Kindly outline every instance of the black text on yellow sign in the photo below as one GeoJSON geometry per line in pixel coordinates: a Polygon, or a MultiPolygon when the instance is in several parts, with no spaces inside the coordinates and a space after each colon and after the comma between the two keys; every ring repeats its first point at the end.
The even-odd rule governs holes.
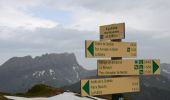
{"type": "Polygon", "coordinates": [[[113,24],[100,26],[100,39],[103,40],[107,40],[120,39],[124,39],[125,37],[125,23],[116,23],[118,24],[113,24]]]}
{"type": "Polygon", "coordinates": [[[121,93],[134,92],[138,92],[140,91],[139,78],[138,76],[134,76],[132,77],[123,77],[109,78],[93,79],[81,80],[81,96],[91,96],[96,95],[113,94],[121,93]]]}
{"type": "Polygon", "coordinates": [[[117,75],[156,75],[160,74],[160,60],[158,59],[145,59],[135,60],[129,59],[131,60],[125,59],[127,60],[123,59],[125,60],[99,60],[97,61],[98,71],[98,75],[100,76],[117,75]]]}
{"type": "Polygon", "coordinates": [[[137,55],[137,46],[136,42],[119,42],[103,41],[96,41],[86,40],[85,43],[85,49],[86,57],[92,58],[93,57],[109,58],[110,57],[136,57],[137,55]]]}

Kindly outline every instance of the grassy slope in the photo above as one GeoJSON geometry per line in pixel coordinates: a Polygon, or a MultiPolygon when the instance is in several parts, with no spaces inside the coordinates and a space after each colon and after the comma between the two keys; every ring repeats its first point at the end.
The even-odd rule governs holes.
{"type": "Polygon", "coordinates": [[[60,94],[64,92],[64,90],[56,88],[42,84],[37,84],[39,85],[36,85],[29,90],[27,91],[29,92],[23,93],[17,93],[16,96],[31,97],[48,97],[60,94]]]}
{"type": "Polygon", "coordinates": [[[7,93],[4,93],[0,92],[0,100],[10,100],[6,98],[5,99],[4,95],[11,95],[7,93]]]}

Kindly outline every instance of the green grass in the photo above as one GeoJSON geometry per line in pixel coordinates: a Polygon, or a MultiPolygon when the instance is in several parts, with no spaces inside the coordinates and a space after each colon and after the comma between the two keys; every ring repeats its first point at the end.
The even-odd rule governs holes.
{"type": "Polygon", "coordinates": [[[62,89],[56,88],[42,84],[39,84],[34,86],[25,93],[19,93],[13,94],[0,92],[0,100],[11,100],[6,98],[5,99],[4,95],[11,96],[15,96],[26,97],[30,97],[28,98],[33,97],[48,97],[57,95],[62,93],[65,91],[62,89]]]}
{"type": "Polygon", "coordinates": [[[16,96],[29,97],[48,97],[60,94],[64,92],[64,90],[56,88],[42,84],[39,84],[34,86],[29,90],[27,91],[29,92],[23,93],[19,93],[15,94],[16,96]]]}
{"type": "Polygon", "coordinates": [[[5,95],[9,95],[6,93],[1,93],[0,91],[0,100],[9,100],[11,99],[7,99],[6,97],[3,96],[5,95]]]}
{"type": "Polygon", "coordinates": [[[2,95],[0,95],[0,100],[10,100],[6,98],[2,95]]]}

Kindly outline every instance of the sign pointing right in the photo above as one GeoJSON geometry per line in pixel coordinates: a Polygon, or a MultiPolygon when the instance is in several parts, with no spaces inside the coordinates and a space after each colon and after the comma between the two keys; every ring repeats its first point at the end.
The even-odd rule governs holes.
{"type": "Polygon", "coordinates": [[[152,64],[153,68],[152,66],[153,70],[153,74],[157,71],[159,67],[157,63],[153,60],[152,59],[152,64]]]}
{"type": "Polygon", "coordinates": [[[142,59],[138,60],[134,60],[130,59],[132,60],[125,59],[127,60],[123,59],[125,60],[99,60],[97,61],[98,69],[98,74],[99,76],[108,75],[147,75],[160,74],[160,60],[158,59],[150,60],[152,59],[146,59],[142,60],[142,59]]]}

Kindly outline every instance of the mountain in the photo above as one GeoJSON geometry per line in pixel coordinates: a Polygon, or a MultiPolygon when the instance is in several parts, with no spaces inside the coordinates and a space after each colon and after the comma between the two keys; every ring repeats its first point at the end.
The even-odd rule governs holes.
{"type": "Polygon", "coordinates": [[[166,77],[170,79],[170,64],[164,63],[162,64],[161,65],[161,74],[166,77]]]}
{"type": "Polygon", "coordinates": [[[162,75],[159,75],[155,76],[141,76],[141,80],[140,85],[141,85],[141,89],[139,93],[129,93],[124,95],[127,96],[131,98],[133,100],[162,100],[160,99],[165,100],[169,100],[170,98],[170,80],[166,77],[162,75]]]}
{"type": "Polygon", "coordinates": [[[141,86],[141,92],[137,93],[133,93],[125,94],[126,97],[130,98],[130,100],[169,100],[170,98],[170,94],[169,96],[170,92],[169,90],[160,89],[155,87],[149,87],[141,86]]]}
{"type": "Polygon", "coordinates": [[[0,66],[0,80],[1,78],[0,85],[0,91],[13,93],[18,92],[25,92],[30,88],[36,84],[46,84],[51,86],[60,87],[73,84],[77,82],[82,78],[89,76],[93,76],[93,72],[92,74],[91,71],[85,69],[81,66],[78,63],[74,54],[72,53],[67,53],[57,54],[53,53],[51,54],[45,54],[41,56],[38,56],[34,58],[30,57],[32,56],[18,57],[14,57],[5,62],[4,64],[0,66]]]}

